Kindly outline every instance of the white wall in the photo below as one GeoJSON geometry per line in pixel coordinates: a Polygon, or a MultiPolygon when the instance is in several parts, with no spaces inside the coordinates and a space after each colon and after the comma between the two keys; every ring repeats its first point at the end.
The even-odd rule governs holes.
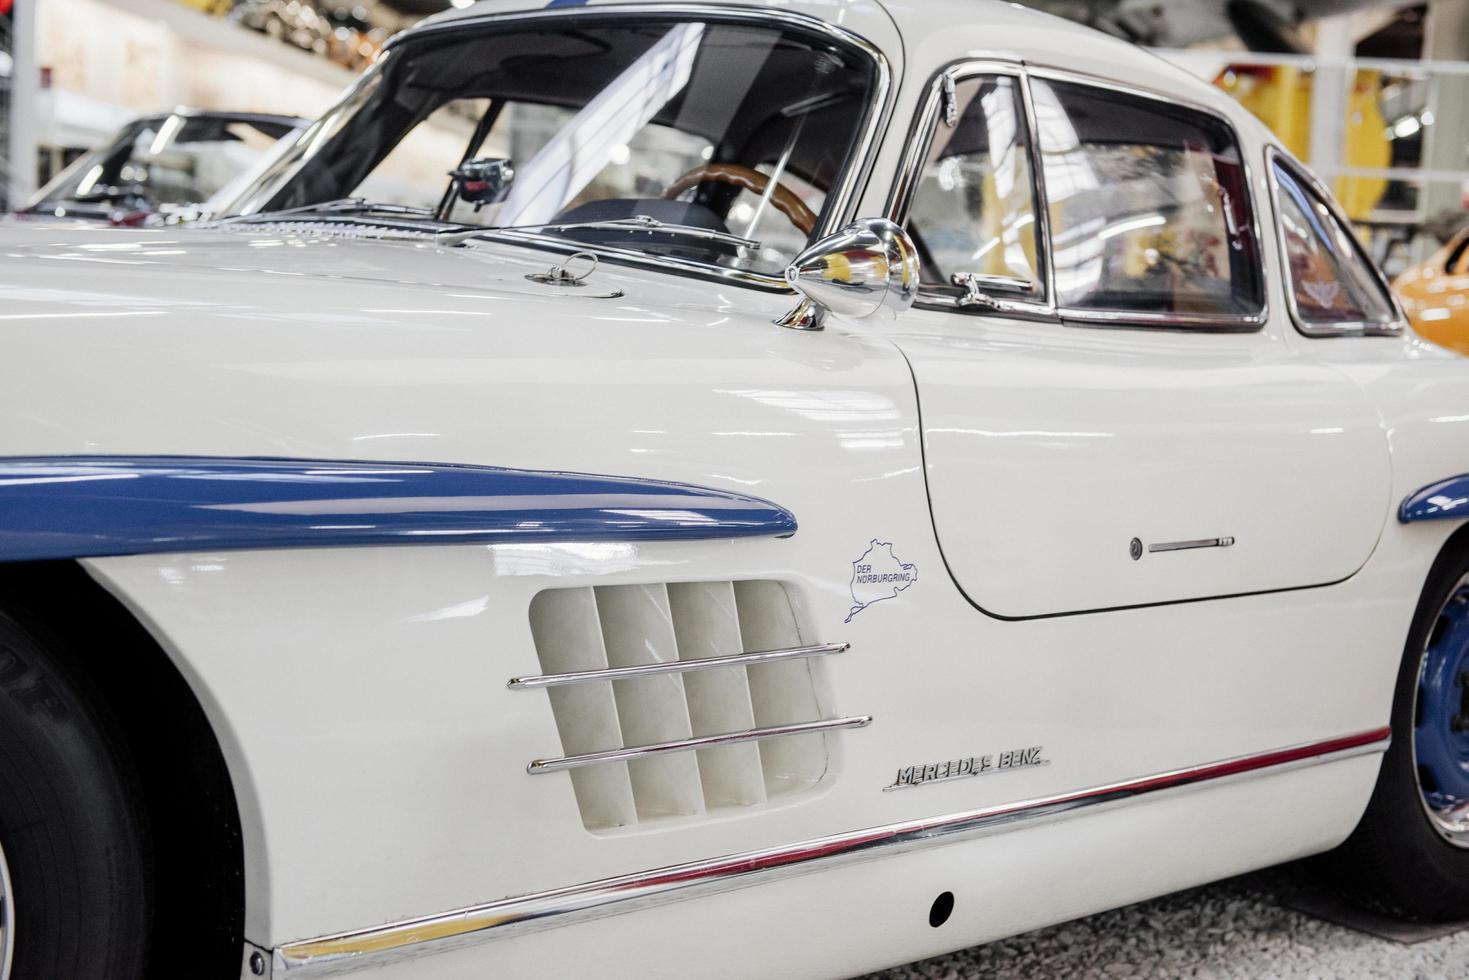
{"type": "MultiPolygon", "coordinates": [[[[39,12],[38,49],[40,64],[51,68],[53,88],[76,98],[45,100],[56,114],[88,101],[123,108],[130,116],[185,106],[194,108],[281,112],[314,117],[331,105],[353,77],[351,72],[277,41],[187,8],[171,0],[45,0],[39,12]]],[[[42,134],[75,133],[81,124],[75,120],[42,119],[42,134]]]]}

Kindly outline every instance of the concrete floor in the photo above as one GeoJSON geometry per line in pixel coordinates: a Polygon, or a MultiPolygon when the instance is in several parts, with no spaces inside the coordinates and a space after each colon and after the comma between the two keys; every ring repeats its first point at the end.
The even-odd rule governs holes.
{"type": "Polygon", "coordinates": [[[868,980],[1012,980],[1151,978],[1201,978],[1205,980],[1297,980],[1379,978],[1386,980],[1462,980],[1469,977],[1469,929],[1408,944],[1380,938],[1295,911],[1282,903],[1300,890],[1298,875],[1288,869],[1242,877],[872,975],[868,980]]]}

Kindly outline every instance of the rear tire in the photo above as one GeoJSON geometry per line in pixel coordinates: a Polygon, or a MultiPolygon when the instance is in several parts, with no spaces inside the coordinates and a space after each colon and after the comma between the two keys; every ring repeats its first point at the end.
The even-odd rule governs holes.
{"type": "Polygon", "coordinates": [[[2,896],[15,925],[6,937],[14,953],[9,980],[135,980],[144,976],[149,919],[148,847],[135,775],[109,718],[83,678],[69,670],[62,645],[42,632],[0,612],[0,845],[9,880],[8,894],[2,896]]]}
{"type": "Polygon", "coordinates": [[[1362,904],[1406,919],[1440,921],[1469,917],[1469,556],[1459,551],[1441,558],[1428,578],[1410,629],[1396,685],[1392,714],[1392,740],[1364,817],[1343,846],[1323,859],[1330,876],[1362,904]]]}

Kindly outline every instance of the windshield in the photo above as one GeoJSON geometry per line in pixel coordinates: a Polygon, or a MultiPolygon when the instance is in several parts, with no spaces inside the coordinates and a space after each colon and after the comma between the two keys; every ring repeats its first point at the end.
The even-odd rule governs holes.
{"type": "Polygon", "coordinates": [[[237,216],[294,209],[350,198],[428,209],[423,219],[490,231],[521,228],[577,243],[612,247],[771,275],[778,274],[812,237],[830,193],[847,169],[872,102],[876,67],[870,57],[797,29],[775,25],[589,15],[426,32],[391,49],[337,107],[227,210],[237,216]],[[753,246],[731,244],[730,235],[756,242],[753,246]]]}
{"type": "Polygon", "coordinates": [[[259,161],[281,139],[299,126],[287,118],[172,115],[137,119],[102,146],[81,157],[38,194],[29,210],[45,212],[71,213],[77,204],[152,211],[164,205],[193,205],[207,200],[238,174],[259,161]]]}

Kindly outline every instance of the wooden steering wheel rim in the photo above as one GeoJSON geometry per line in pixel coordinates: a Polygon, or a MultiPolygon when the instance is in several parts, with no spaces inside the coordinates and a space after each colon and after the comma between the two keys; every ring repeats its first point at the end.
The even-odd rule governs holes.
{"type": "MultiPolygon", "coordinates": [[[[722,183],[741,188],[763,196],[771,185],[771,178],[755,169],[737,164],[704,164],[676,179],[664,192],[664,199],[673,199],[689,189],[707,182],[722,183]]],[[[770,199],[775,208],[787,217],[800,231],[809,236],[815,228],[817,216],[795,192],[777,182],[770,199]]]]}

